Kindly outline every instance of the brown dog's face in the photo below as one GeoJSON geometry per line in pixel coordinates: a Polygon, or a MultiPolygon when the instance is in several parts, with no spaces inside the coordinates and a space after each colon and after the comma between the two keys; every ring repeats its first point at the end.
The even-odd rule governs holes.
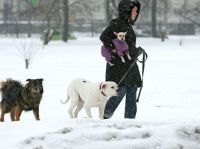
{"type": "Polygon", "coordinates": [[[28,79],[25,81],[29,82],[27,83],[27,87],[29,91],[32,96],[42,94],[43,92],[43,84],[42,86],[43,79],[28,79]]]}

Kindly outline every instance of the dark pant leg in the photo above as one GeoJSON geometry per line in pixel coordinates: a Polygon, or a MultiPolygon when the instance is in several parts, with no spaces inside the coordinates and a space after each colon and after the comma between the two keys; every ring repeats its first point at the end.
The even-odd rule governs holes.
{"type": "Polygon", "coordinates": [[[127,91],[125,105],[125,112],[124,117],[127,118],[135,118],[137,110],[136,97],[137,87],[127,87],[127,91]]]}
{"type": "Polygon", "coordinates": [[[126,93],[126,87],[119,87],[119,92],[118,96],[116,96],[110,97],[106,104],[104,114],[104,119],[111,118],[114,112],[122,100],[126,93]]]}

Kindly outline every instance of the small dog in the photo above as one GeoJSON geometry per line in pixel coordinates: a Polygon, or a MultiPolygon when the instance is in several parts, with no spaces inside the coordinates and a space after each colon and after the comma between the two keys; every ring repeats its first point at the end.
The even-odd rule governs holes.
{"type": "Polygon", "coordinates": [[[128,46],[125,40],[125,35],[126,37],[127,32],[118,32],[120,33],[115,32],[114,33],[117,37],[117,38],[112,40],[113,43],[116,48],[116,51],[117,53],[120,57],[122,62],[125,63],[125,61],[123,57],[125,55],[127,56],[130,61],[131,59],[131,58],[129,54],[128,47],[128,46]]]}
{"type": "Polygon", "coordinates": [[[88,117],[91,118],[92,118],[90,107],[99,107],[99,111],[100,119],[103,119],[103,116],[105,107],[108,97],[115,96],[119,95],[118,94],[118,85],[114,82],[108,81],[100,83],[93,83],[87,80],[83,79],[77,79],[73,81],[72,81],[68,88],[68,93],[67,100],[64,102],[62,103],[67,103],[69,100],[70,98],[70,105],[68,111],[70,118],[77,118],[79,111],[84,107],[85,110],[88,117]]]}
{"type": "MultiPolygon", "coordinates": [[[[127,32],[122,32],[116,33],[118,32],[113,32],[115,36],[116,34],[117,38],[113,39],[112,42],[116,49],[115,49],[111,52],[117,53],[119,57],[120,57],[122,62],[125,63],[125,60],[123,56],[125,55],[127,56],[129,60],[131,60],[131,56],[129,55],[128,46],[125,40],[125,35],[126,37],[127,32]]],[[[105,46],[102,46],[101,51],[102,56],[105,57],[106,61],[112,66],[115,65],[110,62],[112,58],[112,55],[111,54],[105,46]]]]}
{"type": "Polygon", "coordinates": [[[2,99],[0,105],[1,110],[1,114],[0,121],[3,122],[4,120],[4,116],[6,113],[10,113],[11,120],[14,121],[19,121],[22,111],[28,111],[33,110],[34,115],[36,120],[40,120],[39,115],[39,105],[42,98],[43,92],[43,87],[42,83],[43,79],[28,79],[25,81],[29,82],[24,86],[18,81],[10,79],[7,80],[2,82],[1,81],[1,86],[0,90],[2,94],[2,99]]]}

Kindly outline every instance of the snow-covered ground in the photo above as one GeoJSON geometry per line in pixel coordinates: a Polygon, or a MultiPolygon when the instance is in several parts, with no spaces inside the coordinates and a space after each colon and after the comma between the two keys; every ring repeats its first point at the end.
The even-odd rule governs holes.
{"type": "MultiPolygon", "coordinates": [[[[135,120],[123,119],[124,109],[124,101],[120,104],[113,117],[108,120],[99,120],[98,115],[98,111],[96,108],[92,109],[93,119],[87,119],[84,110],[80,113],[78,119],[74,120],[69,119],[67,112],[67,106],[60,103],[61,99],[65,100],[67,87],[71,80],[78,78],[85,78],[95,82],[100,82],[104,80],[105,72],[105,62],[100,53],[100,49],[101,43],[97,37],[93,38],[81,36],[78,39],[65,43],[58,41],[50,42],[50,44],[44,48],[39,49],[33,56],[29,70],[25,69],[23,49],[24,45],[29,46],[32,44],[24,44],[24,39],[6,38],[0,38],[0,81],[12,78],[21,81],[24,85],[27,78],[44,78],[44,95],[40,107],[40,113],[41,121],[35,121],[34,117],[32,112],[22,112],[21,121],[17,122],[11,122],[8,114],[6,113],[5,122],[0,124],[0,149],[32,148],[43,149],[102,149],[106,148],[113,149],[200,149],[200,107],[199,109],[200,101],[200,72],[199,68],[200,60],[200,36],[171,36],[165,42],[161,42],[160,39],[146,38],[138,38],[137,45],[143,47],[149,55],[146,65],[144,80],[144,86],[138,107],[138,112],[135,120]],[[182,46],[179,45],[181,39],[182,46]]],[[[33,39],[32,49],[38,49],[39,45],[39,41],[33,39]]]]}

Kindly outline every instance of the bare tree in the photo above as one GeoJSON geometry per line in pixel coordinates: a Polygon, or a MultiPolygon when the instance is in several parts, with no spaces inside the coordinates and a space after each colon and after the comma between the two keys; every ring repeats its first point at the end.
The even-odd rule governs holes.
{"type": "Polygon", "coordinates": [[[30,1],[24,0],[25,4],[26,2],[27,7],[26,11],[27,9],[28,21],[28,36],[30,39],[32,32],[32,22],[31,22],[33,18],[34,8],[34,4],[33,6],[32,1],[30,1]]]}
{"type": "MultiPolygon", "coordinates": [[[[48,1],[45,3],[40,7],[41,13],[42,15],[43,13],[44,21],[45,19],[47,23],[46,27],[47,25],[46,30],[52,31],[50,30],[54,29],[55,30],[62,26],[63,33],[62,37],[63,41],[67,42],[68,38],[69,27],[68,23],[69,25],[68,17],[69,19],[69,0],[50,0],[52,1],[48,1]],[[46,7],[44,6],[45,4],[46,6],[46,7]]],[[[49,37],[53,37],[51,36],[46,36],[49,37]]],[[[50,39],[51,38],[47,39],[49,41],[50,39]]]]}
{"type": "Polygon", "coordinates": [[[167,36],[167,29],[168,19],[169,15],[168,15],[172,8],[173,7],[170,7],[171,2],[170,0],[166,1],[159,0],[158,2],[157,0],[157,13],[159,14],[157,21],[158,19],[157,24],[158,27],[157,32],[157,36],[160,37],[161,37],[161,41],[164,41],[167,36]]]}
{"type": "Polygon", "coordinates": [[[195,6],[191,9],[187,9],[186,5],[185,7],[186,4],[183,5],[180,9],[176,9],[175,12],[175,14],[184,19],[195,25],[196,25],[200,27],[200,15],[199,17],[200,11],[200,2],[197,2],[195,6]]]}
{"type": "MultiPolygon", "coordinates": [[[[74,15],[79,16],[81,13],[81,17],[84,13],[85,18],[82,19],[89,20],[89,21],[91,25],[91,31],[93,37],[94,35],[95,21],[96,16],[95,15],[97,9],[96,8],[98,7],[99,3],[102,4],[102,2],[100,3],[99,1],[95,0],[73,0],[75,1],[70,4],[70,14],[76,14],[74,15]]],[[[118,13],[117,8],[117,6],[120,0],[106,0],[104,2],[105,6],[106,18],[108,24],[114,16],[115,17],[116,17],[118,13]]]]}
{"type": "Polygon", "coordinates": [[[46,19],[47,25],[46,23],[47,28],[51,28],[53,26],[59,26],[61,24],[61,20],[59,10],[60,8],[61,10],[60,5],[60,0],[52,0],[48,1],[44,3],[42,3],[44,4],[40,6],[40,12],[42,15],[42,17],[45,21],[46,19]],[[52,21],[55,21],[57,22],[57,25],[54,25],[56,24],[52,21]],[[52,22],[54,23],[52,25],[51,21],[52,22]],[[60,21],[57,21],[58,20],[60,21]]]}
{"type": "Polygon", "coordinates": [[[113,17],[116,17],[118,13],[118,7],[117,7],[119,2],[121,1],[119,0],[105,0],[105,7],[106,15],[107,23],[109,23],[113,17]]]}
{"type": "Polygon", "coordinates": [[[152,21],[151,23],[152,27],[152,37],[157,37],[157,15],[156,17],[157,13],[157,0],[152,0],[152,7],[151,11],[152,19],[151,17],[152,21]]]}
{"type": "Polygon", "coordinates": [[[4,1],[3,13],[4,27],[4,33],[7,34],[8,30],[8,23],[7,25],[8,21],[12,20],[13,11],[12,13],[13,9],[13,1],[11,0],[8,0],[4,1]]]}
{"type": "Polygon", "coordinates": [[[112,18],[111,9],[110,11],[111,6],[110,8],[110,1],[112,0],[105,0],[105,4],[106,16],[107,21],[108,25],[109,23],[112,18]]]}
{"type": "Polygon", "coordinates": [[[70,5],[71,6],[69,7],[73,9],[70,9],[70,13],[73,13],[77,15],[77,16],[81,16],[79,15],[83,16],[84,13],[85,18],[83,19],[88,20],[89,20],[89,21],[91,25],[91,32],[93,37],[94,35],[94,25],[95,21],[94,23],[95,19],[94,21],[95,15],[94,17],[95,12],[96,4],[97,6],[96,0],[84,0],[78,1],[80,0],[76,0],[70,5]],[[79,11],[74,11],[74,10],[78,10],[79,11]]]}
{"type": "Polygon", "coordinates": [[[41,48],[42,46],[41,42],[39,41],[34,40],[30,38],[31,39],[27,39],[23,38],[25,39],[21,41],[17,47],[18,53],[19,56],[24,60],[25,64],[25,68],[28,69],[30,65],[30,64],[33,60],[34,57],[41,48]]]}
{"type": "Polygon", "coordinates": [[[63,24],[63,41],[66,42],[68,41],[68,35],[69,21],[69,4],[68,0],[63,0],[63,19],[64,17],[63,24]]]}
{"type": "Polygon", "coordinates": [[[19,23],[20,17],[19,13],[20,15],[20,10],[18,10],[20,9],[16,10],[15,15],[14,19],[15,17],[15,33],[17,38],[19,38],[19,23]]]}
{"type": "Polygon", "coordinates": [[[61,16],[63,16],[63,10],[64,6],[63,5],[63,0],[50,0],[48,1],[43,1],[43,3],[39,3],[38,8],[37,6],[37,11],[35,11],[36,15],[39,17],[38,19],[42,20],[43,24],[42,27],[42,31],[41,38],[43,41],[43,45],[47,45],[52,38],[54,33],[61,25],[64,19],[62,18],[65,18],[61,16]]]}
{"type": "Polygon", "coordinates": [[[146,9],[147,9],[151,8],[149,7],[151,2],[150,0],[140,0],[140,2],[142,5],[140,12],[142,12],[146,9]]]}

